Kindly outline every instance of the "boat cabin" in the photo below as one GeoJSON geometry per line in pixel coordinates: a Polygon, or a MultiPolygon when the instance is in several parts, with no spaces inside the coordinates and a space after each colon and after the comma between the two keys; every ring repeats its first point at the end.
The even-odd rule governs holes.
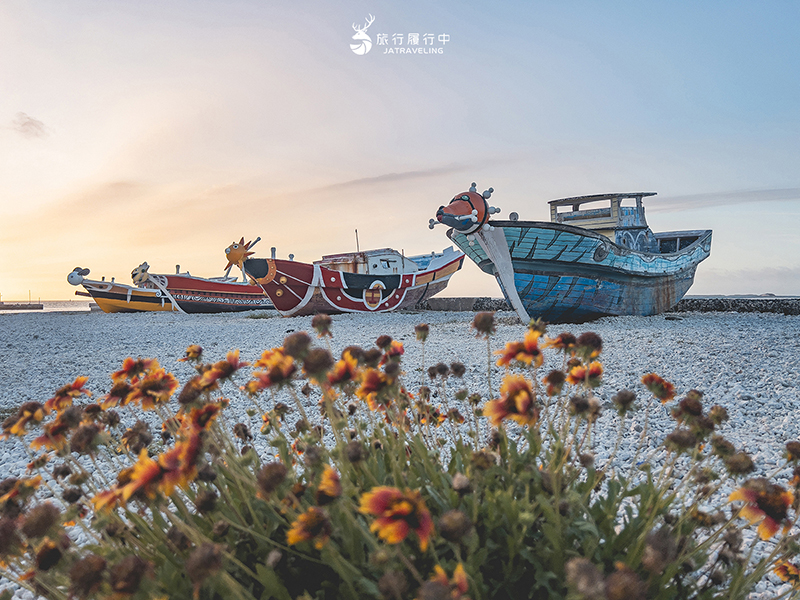
{"type": "Polygon", "coordinates": [[[603,194],[573,197],[549,201],[551,222],[571,225],[595,231],[621,246],[645,252],[660,253],[658,241],[656,237],[647,225],[642,198],[655,195],[654,191],[629,193],[603,194]],[[590,208],[581,208],[589,203],[603,203],[590,208]]]}
{"type": "Polygon", "coordinates": [[[333,270],[350,273],[381,275],[386,275],[415,272],[420,269],[414,261],[393,249],[385,248],[358,252],[324,255],[321,260],[313,262],[315,264],[333,270]]]}
{"type": "Polygon", "coordinates": [[[591,230],[603,235],[621,246],[639,251],[658,254],[666,254],[680,251],[698,240],[703,232],[693,231],[654,233],[647,224],[642,198],[656,195],[656,192],[635,192],[633,193],[601,194],[558,199],[549,202],[551,222],[571,225],[591,230]],[[604,203],[590,208],[581,208],[588,203],[604,203]]]}

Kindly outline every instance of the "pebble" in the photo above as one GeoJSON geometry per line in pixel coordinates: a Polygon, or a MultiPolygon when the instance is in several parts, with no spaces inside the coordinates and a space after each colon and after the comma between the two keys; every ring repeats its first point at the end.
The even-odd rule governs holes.
{"type": "MultiPolygon", "coordinates": [[[[584,324],[550,326],[547,334],[597,332],[603,340],[604,381],[594,392],[607,403],[617,391],[625,387],[638,393],[638,411],[624,423],[627,439],[637,440],[643,429],[643,414],[649,394],[639,380],[648,372],[657,373],[674,384],[680,397],[692,388],[702,391],[704,407],[720,404],[728,409],[730,420],[720,432],[737,446],[755,453],[759,477],[775,469],[787,440],[800,438],[800,357],[795,340],[800,336],[800,316],[777,314],[722,312],[682,312],[680,317],[615,317],[584,324]]],[[[224,359],[227,350],[240,349],[242,360],[255,361],[265,349],[280,346],[287,333],[307,330],[323,348],[327,343],[314,337],[310,317],[282,318],[270,312],[205,315],[187,315],[172,313],[103,314],[83,313],[0,314],[0,338],[5,348],[0,366],[0,412],[5,419],[23,400],[47,401],[56,389],[85,374],[94,398],[102,397],[111,387],[110,375],[127,356],[156,358],[183,383],[195,372],[190,364],[178,361],[189,344],[203,345],[207,362],[224,359]]],[[[427,367],[438,362],[461,361],[467,368],[463,382],[448,383],[449,394],[463,386],[488,396],[485,340],[477,338],[470,326],[475,313],[409,311],[387,314],[346,314],[333,316],[331,349],[335,357],[349,344],[371,347],[379,335],[386,334],[404,342],[404,383],[413,392],[424,383],[439,393],[427,377],[427,367]],[[422,322],[431,326],[422,361],[422,344],[415,339],[414,326],[422,322]]],[[[620,423],[613,406],[606,406],[595,430],[592,450],[600,461],[609,458],[620,423]]],[[[230,423],[246,421],[257,438],[253,445],[263,457],[270,451],[258,434],[258,416],[252,419],[244,412],[253,405],[233,385],[226,383],[231,405],[226,417],[230,423]]],[[[0,457],[0,479],[24,474],[29,460],[19,439],[3,441],[0,457]]],[[[500,350],[507,341],[521,340],[526,329],[512,313],[498,313],[496,333],[491,339],[492,350],[500,350]]],[[[648,427],[648,446],[655,449],[675,425],[666,409],[653,402],[648,427]]],[[[751,600],[773,597],[786,588],[774,577],[759,584],[751,600]]],[[[561,366],[561,359],[548,351],[544,370],[561,366]]],[[[502,380],[503,370],[494,366],[491,375],[495,394],[502,380]]],[[[130,425],[137,418],[152,418],[153,414],[133,415],[123,411],[124,425],[130,425]]],[[[633,457],[628,448],[621,448],[616,461],[630,461],[633,457]]],[[[316,396],[306,399],[308,412],[316,411],[316,396]]],[[[15,598],[34,598],[29,592],[15,588],[15,598]]],[[[250,369],[238,376],[237,386],[245,381],[250,369]]],[[[652,464],[658,465],[664,456],[656,456],[652,464]]]]}

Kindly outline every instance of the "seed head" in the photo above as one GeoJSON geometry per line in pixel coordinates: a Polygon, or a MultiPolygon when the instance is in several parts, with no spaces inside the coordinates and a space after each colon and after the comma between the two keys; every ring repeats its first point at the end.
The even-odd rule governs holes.
{"type": "Polygon", "coordinates": [[[472,328],[476,330],[478,336],[488,337],[495,333],[494,312],[480,312],[475,315],[472,325],[472,328]]]}
{"type": "Polygon", "coordinates": [[[332,319],[329,315],[320,313],[316,315],[312,318],[311,325],[313,329],[317,332],[318,337],[332,337],[331,329],[332,319]]]}
{"type": "Polygon", "coordinates": [[[454,543],[458,543],[463,537],[469,533],[472,528],[472,524],[468,516],[463,512],[459,510],[449,510],[443,514],[439,521],[439,530],[443,538],[454,543]]]}
{"type": "Polygon", "coordinates": [[[418,324],[415,328],[416,339],[424,343],[426,341],[429,334],[429,325],[425,324],[418,324]]]}
{"type": "Polygon", "coordinates": [[[589,560],[585,558],[572,558],[566,565],[565,571],[567,586],[586,600],[605,600],[605,593],[603,576],[597,567],[589,560]]]}
{"type": "Polygon", "coordinates": [[[52,527],[58,523],[61,515],[60,511],[53,503],[48,502],[38,505],[28,512],[20,529],[25,536],[29,538],[38,538],[44,536],[52,527]]]}
{"type": "Polygon", "coordinates": [[[143,577],[147,574],[151,567],[150,563],[135,555],[128,555],[109,569],[109,580],[112,588],[117,594],[133,595],[138,591],[143,577]]]}
{"type": "Polygon", "coordinates": [[[305,357],[311,343],[311,338],[306,332],[295,332],[285,337],[283,345],[284,354],[299,360],[305,357]]]}
{"type": "Polygon", "coordinates": [[[382,350],[386,350],[390,346],[392,342],[392,337],[388,335],[381,335],[376,339],[375,345],[382,350]]]}
{"type": "Polygon", "coordinates": [[[70,594],[83,598],[90,596],[101,584],[103,580],[103,574],[106,568],[106,560],[95,554],[90,555],[75,562],[71,568],[69,573],[70,583],[70,594]]]}

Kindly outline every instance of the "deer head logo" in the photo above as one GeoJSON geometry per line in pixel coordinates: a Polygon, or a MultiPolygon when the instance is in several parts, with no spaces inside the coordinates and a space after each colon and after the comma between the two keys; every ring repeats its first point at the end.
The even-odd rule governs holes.
{"type": "Polygon", "coordinates": [[[369,35],[367,35],[366,31],[376,18],[370,14],[364,27],[358,27],[354,22],[353,29],[357,32],[351,38],[357,42],[350,44],[351,50],[358,55],[364,55],[369,52],[372,46],[372,41],[369,35]]]}

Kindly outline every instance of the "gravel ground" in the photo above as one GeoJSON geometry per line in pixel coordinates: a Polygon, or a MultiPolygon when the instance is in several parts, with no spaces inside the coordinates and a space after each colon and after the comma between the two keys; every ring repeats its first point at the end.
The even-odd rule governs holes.
{"type": "MultiPolygon", "coordinates": [[[[619,421],[609,399],[622,387],[636,391],[643,406],[648,395],[639,379],[652,370],[674,384],[680,395],[693,388],[703,391],[705,407],[718,403],[727,408],[731,417],[722,432],[731,442],[753,454],[760,475],[771,473],[778,467],[785,441],[800,438],[800,316],[758,313],[683,313],[679,316],[608,318],[582,325],[556,325],[548,333],[596,331],[605,342],[601,359],[605,369],[603,385],[594,391],[606,408],[598,424],[594,450],[601,465],[613,446],[619,421]]],[[[190,343],[203,345],[207,362],[224,358],[228,350],[240,348],[242,360],[256,360],[263,350],[280,345],[288,332],[310,330],[310,317],[282,318],[268,312],[221,315],[186,315],[171,313],[113,314],[79,313],[0,314],[0,414],[4,418],[25,400],[46,401],[56,389],[80,375],[90,376],[87,386],[97,397],[110,390],[110,376],[127,356],[155,358],[184,383],[193,372],[191,366],[177,361],[190,343]]],[[[415,340],[414,325],[428,322],[431,332],[425,347],[425,363],[461,361],[468,369],[463,381],[470,391],[486,394],[486,341],[476,338],[470,326],[474,313],[448,312],[403,312],[386,315],[358,314],[333,316],[331,348],[336,356],[348,344],[370,347],[379,335],[386,334],[404,343],[405,383],[413,391],[428,377],[421,372],[421,344],[415,340]]],[[[29,459],[17,440],[0,443],[0,478],[22,475],[29,459]]],[[[492,351],[500,349],[508,341],[522,339],[525,329],[513,313],[496,313],[497,331],[491,340],[492,351]]],[[[652,411],[650,445],[654,448],[675,425],[660,404],[652,411]]],[[[773,598],[784,589],[773,575],[758,587],[752,598],[773,598]]],[[[230,385],[231,407],[243,421],[249,403],[230,385]]],[[[639,437],[643,412],[626,424],[630,441],[639,437]]],[[[632,456],[624,444],[617,458],[622,464],[632,456]]],[[[493,381],[495,392],[502,377],[502,369],[494,368],[493,381]]],[[[269,451],[262,442],[255,447],[262,455],[269,451]]],[[[32,597],[20,589],[16,598],[32,597]]],[[[777,477],[785,483],[788,470],[777,477]]],[[[309,408],[317,403],[312,396],[309,408]]]]}

